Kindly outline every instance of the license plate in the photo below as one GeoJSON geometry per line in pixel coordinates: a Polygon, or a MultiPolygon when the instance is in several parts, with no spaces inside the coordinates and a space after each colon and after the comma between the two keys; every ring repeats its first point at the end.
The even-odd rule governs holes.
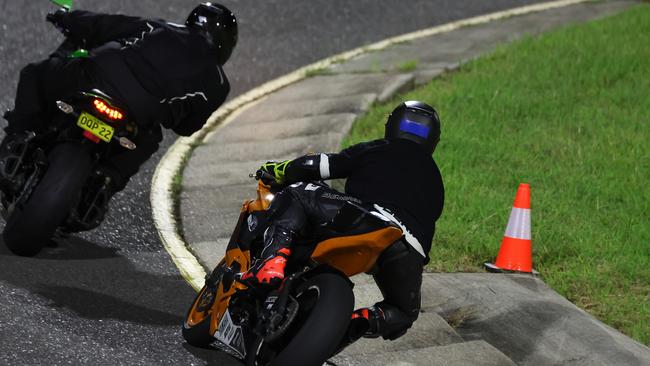
{"type": "Polygon", "coordinates": [[[114,128],[103,122],[97,118],[90,114],[82,112],[77,121],[77,125],[87,131],[98,137],[102,140],[106,142],[110,142],[113,136],[114,132],[114,128]]]}
{"type": "Polygon", "coordinates": [[[243,332],[242,327],[234,324],[227,308],[225,313],[221,319],[217,330],[214,335],[215,338],[230,350],[238,354],[241,359],[245,358],[246,354],[246,348],[244,342],[243,332]]]}

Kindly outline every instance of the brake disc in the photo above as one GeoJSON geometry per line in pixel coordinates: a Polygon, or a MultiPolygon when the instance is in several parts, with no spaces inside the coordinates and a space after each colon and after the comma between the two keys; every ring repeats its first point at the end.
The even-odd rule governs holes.
{"type": "Polygon", "coordinates": [[[289,296],[285,309],[284,314],[274,313],[270,314],[269,322],[266,325],[265,329],[266,331],[263,337],[265,342],[270,343],[276,340],[284,334],[292,323],[298,312],[299,304],[297,300],[291,296],[289,296]]]}

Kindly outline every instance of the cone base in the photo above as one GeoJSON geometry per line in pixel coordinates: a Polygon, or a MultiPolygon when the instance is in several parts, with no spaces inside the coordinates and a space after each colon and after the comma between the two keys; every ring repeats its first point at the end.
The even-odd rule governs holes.
{"type": "Polygon", "coordinates": [[[513,270],[503,269],[491,263],[484,263],[484,266],[486,270],[492,273],[505,273],[522,274],[526,274],[539,275],[539,272],[533,269],[531,270],[532,272],[519,271],[513,270]]]}

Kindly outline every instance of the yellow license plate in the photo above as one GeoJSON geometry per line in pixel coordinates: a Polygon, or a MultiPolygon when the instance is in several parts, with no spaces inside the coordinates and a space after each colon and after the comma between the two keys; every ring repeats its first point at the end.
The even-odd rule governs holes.
{"type": "Polygon", "coordinates": [[[114,128],[103,122],[97,118],[90,114],[82,112],[80,116],[77,121],[77,125],[82,128],[88,131],[101,139],[106,142],[110,142],[113,136],[114,132],[114,128]]]}

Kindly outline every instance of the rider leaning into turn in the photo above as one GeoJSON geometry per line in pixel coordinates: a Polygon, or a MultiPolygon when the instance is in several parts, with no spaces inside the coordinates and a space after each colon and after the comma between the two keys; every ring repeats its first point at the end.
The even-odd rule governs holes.
{"type": "Polygon", "coordinates": [[[423,267],[429,260],[428,255],[435,230],[435,223],[442,213],[444,201],[444,189],[440,172],[432,157],[440,136],[440,121],[437,113],[430,105],[415,101],[407,101],[395,107],[385,124],[385,138],[355,145],[335,154],[311,154],[280,163],[270,162],[262,166],[262,170],[275,176],[277,181],[289,186],[277,194],[270,207],[271,223],[264,236],[264,248],[258,262],[242,279],[277,286],[283,278],[287,260],[291,260],[292,246],[309,225],[321,225],[331,220],[347,201],[370,205],[401,227],[405,235],[381,255],[373,272],[374,278],[385,299],[369,308],[358,309],[353,314],[347,337],[343,342],[352,343],[361,336],[395,339],[406,333],[418,316],[421,302],[420,291],[423,267]],[[334,178],[347,178],[344,195],[324,185],[300,183],[334,178]]]}
{"type": "Polygon", "coordinates": [[[111,158],[112,165],[107,173],[112,179],[113,192],[123,189],[129,179],[157,149],[162,137],[160,125],[182,135],[190,135],[201,127],[209,117],[225,100],[230,88],[222,66],[229,58],[237,42],[237,24],[234,14],[223,5],[204,3],[197,6],[189,15],[184,26],[168,22],[121,15],[98,14],[85,11],[66,11],[62,9],[46,18],[66,35],[66,41],[46,60],[28,65],[22,69],[18,85],[14,109],[5,115],[9,123],[5,130],[7,135],[0,148],[0,159],[8,153],[8,143],[24,137],[26,131],[41,132],[57,108],[55,102],[70,94],[96,88],[125,104],[137,123],[140,131],[135,141],[138,149],[121,151],[111,158]],[[71,52],[81,46],[88,50],[88,57],[70,57],[71,52]]]}

